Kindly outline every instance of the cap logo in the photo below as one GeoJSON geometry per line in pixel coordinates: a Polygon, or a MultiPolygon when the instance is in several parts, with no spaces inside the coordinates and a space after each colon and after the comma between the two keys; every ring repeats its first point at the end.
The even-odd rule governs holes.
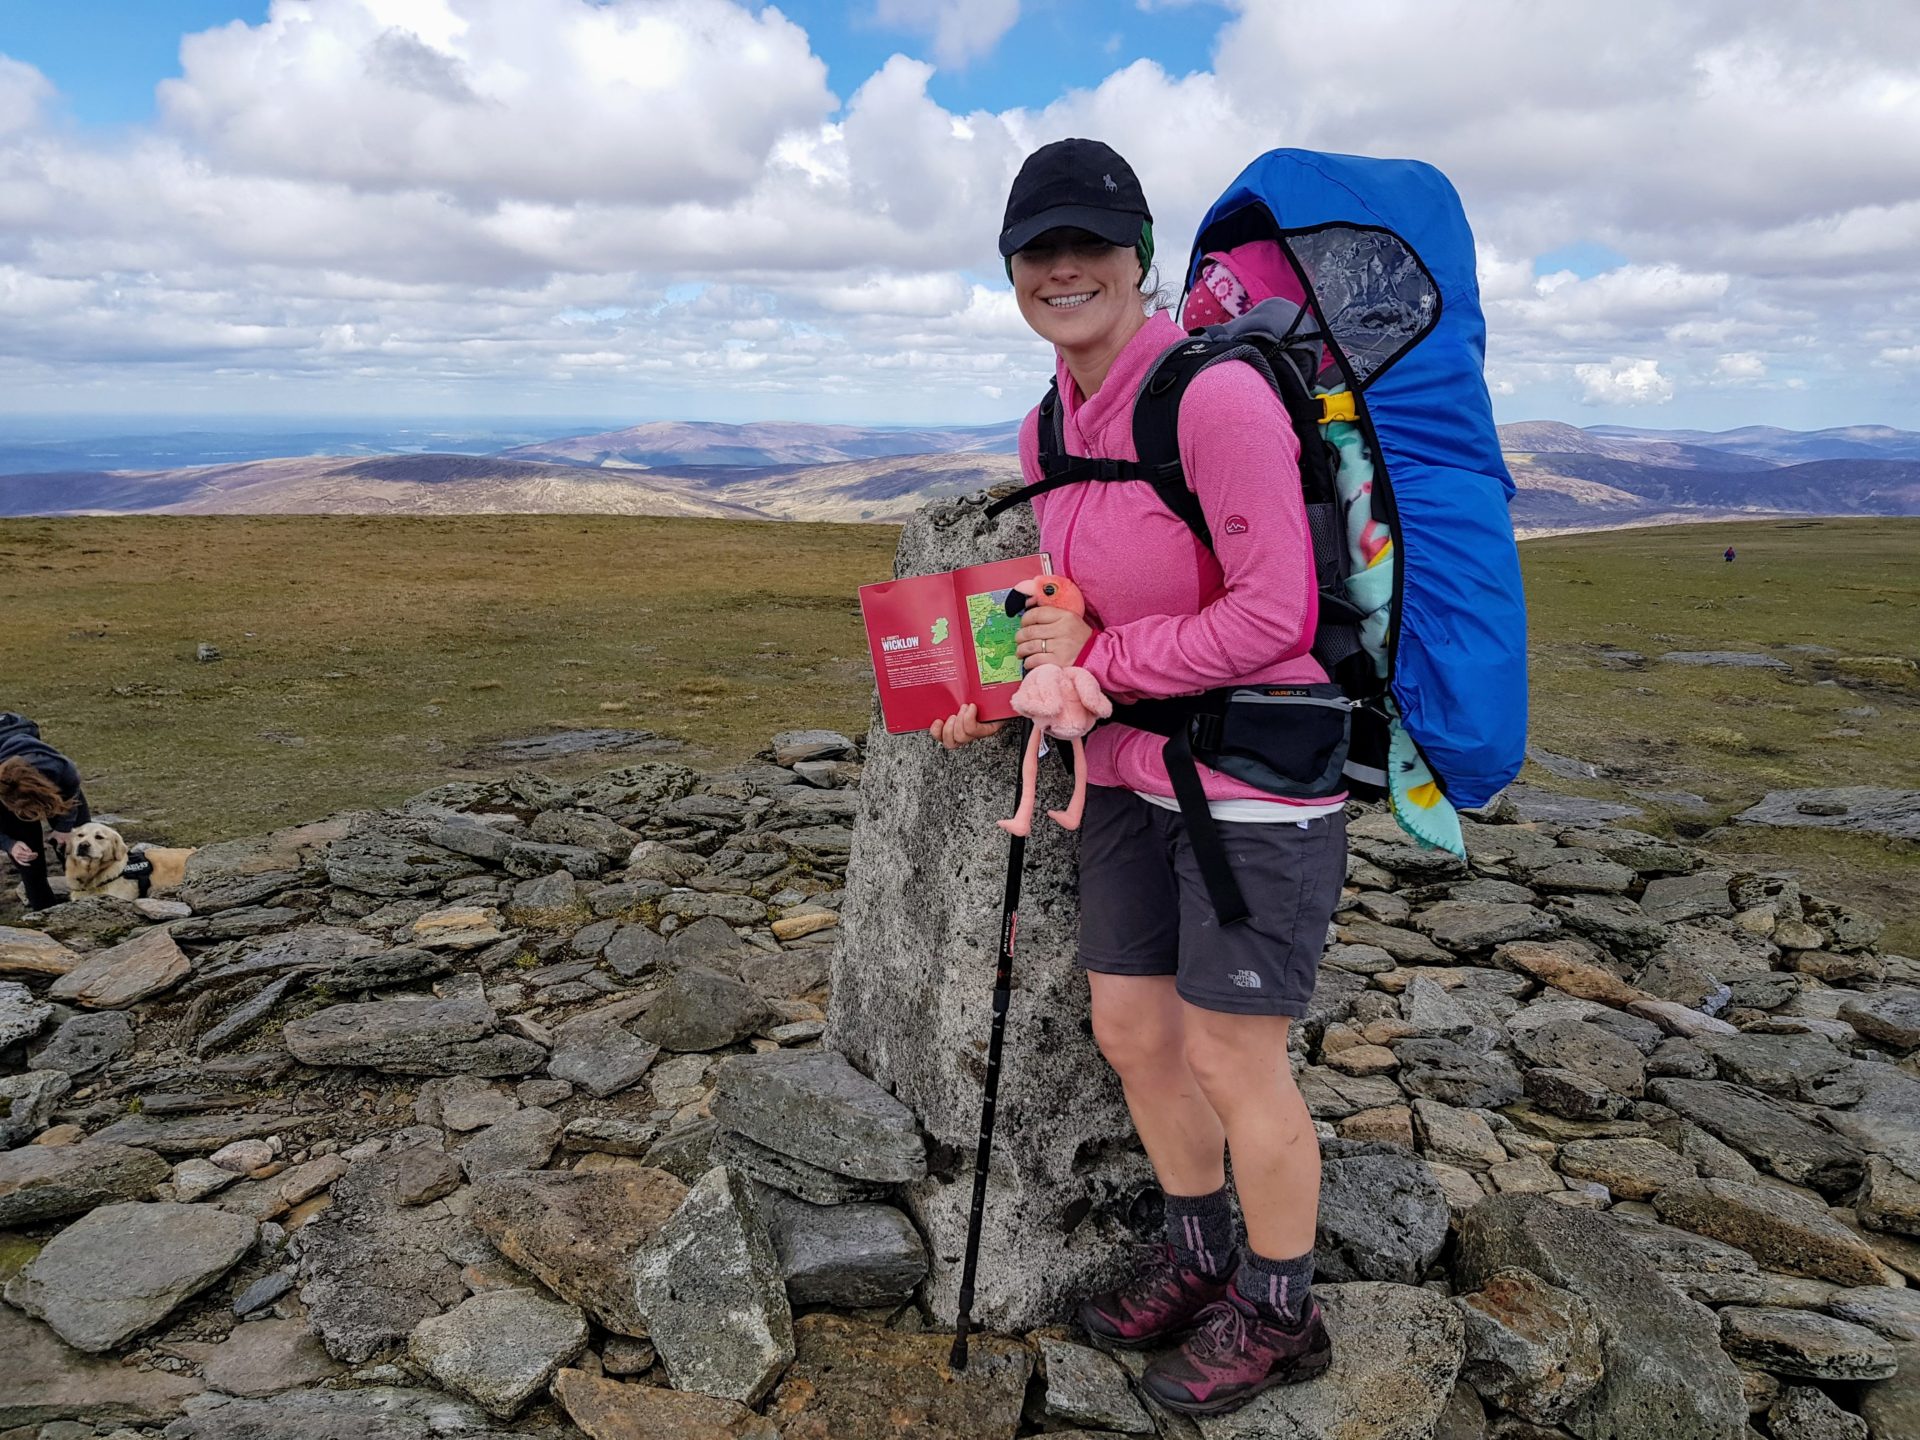
{"type": "Polygon", "coordinates": [[[1102,176],[1105,187],[1109,192],[1113,192],[1117,191],[1119,187],[1110,174],[1102,176]]]}

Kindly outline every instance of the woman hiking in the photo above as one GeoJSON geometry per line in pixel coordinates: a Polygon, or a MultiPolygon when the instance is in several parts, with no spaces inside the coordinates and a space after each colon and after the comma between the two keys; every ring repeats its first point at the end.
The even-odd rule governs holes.
{"type": "MultiPolygon", "coordinates": [[[[1235,1408],[1269,1387],[1311,1378],[1330,1364],[1330,1340],[1310,1291],[1321,1171],[1317,1136],[1288,1064],[1289,1027],[1309,1006],[1327,928],[1346,873],[1344,794],[1310,802],[1281,800],[1203,767],[1205,795],[1253,918],[1235,926],[1218,925],[1155,735],[1120,723],[1100,727],[1087,741],[1088,796],[1080,846],[1081,928],[1077,964],[1089,973],[1095,1041],[1121,1081],[1132,1118],[1166,1196],[1166,1238],[1132,1282],[1084,1301],[1078,1315],[1091,1334],[1116,1346],[1169,1348],[1144,1372],[1147,1389],[1170,1410],[1211,1414],[1235,1408]],[[1240,1245],[1224,1169],[1229,1151],[1248,1238],[1240,1245]]],[[[1045,606],[1024,612],[1018,649],[1025,663],[1079,664],[1116,703],[1250,684],[1325,682],[1312,655],[1317,595],[1293,430],[1275,390],[1247,364],[1227,363],[1200,372],[1180,402],[1180,457],[1218,550],[1209,551],[1146,483],[1080,483],[1033,497],[1042,547],[1087,598],[1089,621],[1045,606]]],[[[1055,347],[1065,450],[1072,455],[1136,461],[1131,424],[1136,395],[1152,363],[1185,333],[1145,295],[1152,250],[1151,214],[1132,168],[1107,145],[1076,138],[1045,146],[1027,159],[1013,185],[999,242],[1023,318],[1055,347]]],[[[931,728],[949,749],[998,732],[970,707],[931,728]]],[[[1020,456],[1028,484],[1040,480],[1037,409],[1021,429],[1020,456]]]]}
{"type": "Polygon", "coordinates": [[[43,826],[47,826],[54,842],[63,849],[74,829],[92,819],[75,765],[41,738],[37,724],[15,712],[0,712],[0,846],[22,878],[27,906],[35,910],[46,909],[58,902],[49,882],[43,826]]]}

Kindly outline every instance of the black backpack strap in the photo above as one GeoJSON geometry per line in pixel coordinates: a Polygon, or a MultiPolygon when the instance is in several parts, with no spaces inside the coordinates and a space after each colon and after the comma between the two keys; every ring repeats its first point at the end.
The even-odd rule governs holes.
{"type": "Polygon", "coordinates": [[[1221,702],[1229,691],[1215,691],[1196,696],[1143,700],[1116,707],[1113,721],[1167,737],[1161,752],[1217,922],[1224,927],[1245,922],[1251,913],[1231,867],[1217,821],[1213,816],[1196,763],[1193,747],[1196,729],[1202,748],[1210,748],[1219,738],[1221,702]]]}
{"type": "Polygon", "coordinates": [[[1048,491],[1079,483],[1135,480],[1149,478],[1136,463],[1110,459],[1069,456],[1064,448],[1064,420],[1056,378],[1040,405],[1038,415],[1038,460],[1042,478],[990,504],[984,513],[989,520],[1048,491]]]}
{"type": "Polygon", "coordinates": [[[1280,398],[1298,443],[1300,479],[1319,592],[1313,655],[1331,675],[1339,664],[1363,652],[1359,634],[1360,613],[1347,598],[1345,582],[1349,572],[1344,519],[1335,476],[1335,462],[1320,426],[1325,410],[1298,369],[1284,358],[1270,364],[1268,355],[1244,336],[1199,335],[1167,351],[1145,380],[1134,410],[1134,439],[1141,464],[1163,501],[1210,550],[1213,546],[1200,502],[1186,482],[1179,450],[1179,409],[1188,385],[1203,371],[1228,360],[1246,362],[1264,378],[1280,398]]]}
{"type": "Polygon", "coordinates": [[[1194,376],[1214,362],[1223,347],[1219,341],[1193,337],[1166,350],[1143,381],[1133,409],[1133,436],[1140,465],[1165,506],[1183,521],[1206,548],[1213,550],[1213,543],[1199,499],[1186,482],[1178,444],[1178,424],[1181,401],[1194,376]]]}

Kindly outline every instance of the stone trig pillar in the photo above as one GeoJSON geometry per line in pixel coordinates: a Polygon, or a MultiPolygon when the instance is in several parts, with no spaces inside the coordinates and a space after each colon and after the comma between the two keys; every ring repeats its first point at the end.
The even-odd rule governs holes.
{"type": "MultiPolygon", "coordinates": [[[[875,712],[851,854],[826,1041],[914,1110],[934,1143],[932,1178],[906,1188],[906,1202],[928,1241],[931,1265],[926,1294],[935,1315],[950,1322],[955,1313],[971,1191],[1009,839],[993,822],[1013,811],[1019,766],[1017,728],[950,755],[924,734],[888,736],[875,712]]],[[[1065,1317],[1069,1298],[1117,1270],[1132,1212],[1151,1191],[1151,1173],[1134,1137],[1118,1084],[1090,1037],[1087,980],[1072,966],[1078,922],[1075,839],[1038,813],[1027,856],[975,1312],[982,1326],[1019,1331],[1065,1317]]],[[[989,524],[979,498],[927,506],[905,527],[895,574],[919,576],[1037,550],[1031,517],[1023,508],[989,524]]],[[[1063,766],[1047,762],[1038,812],[1063,805],[1068,790],[1063,766]]]]}

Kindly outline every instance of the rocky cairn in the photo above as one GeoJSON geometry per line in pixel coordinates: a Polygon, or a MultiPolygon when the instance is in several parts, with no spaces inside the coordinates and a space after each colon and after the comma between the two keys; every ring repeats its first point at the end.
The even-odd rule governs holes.
{"type": "MultiPolygon", "coordinates": [[[[804,1440],[1163,1436],[1186,1440],[1913,1440],[1920,1428],[1920,1081],[1920,963],[1880,951],[1873,920],[1805,893],[1792,876],[1732,871],[1693,849],[1615,825],[1486,815],[1466,823],[1471,864],[1416,848],[1382,815],[1355,807],[1348,883],[1293,1058],[1326,1152],[1318,1253],[1337,1359],[1327,1376],[1197,1424],[1157,1411],[1136,1387],[1142,1356],[1100,1352],[1066,1326],[1070,1292],[1124,1270],[1133,1242],[1156,1234],[1158,1197],[1088,1031],[1084,987],[1071,972],[1073,839],[1042,826],[1031,855],[977,1311],[989,1325],[961,1375],[946,1366],[971,1172],[1006,846],[990,823],[1012,797],[1012,739],[947,756],[916,738],[793,732],[753,763],[711,775],[652,761],[566,784],[532,773],[445,786],[399,806],[207,847],[177,899],[71,902],[0,926],[0,1440],[417,1440],[445,1436],[804,1440]]],[[[1021,541],[938,505],[908,529],[901,563],[940,569],[1021,541]]]]}

